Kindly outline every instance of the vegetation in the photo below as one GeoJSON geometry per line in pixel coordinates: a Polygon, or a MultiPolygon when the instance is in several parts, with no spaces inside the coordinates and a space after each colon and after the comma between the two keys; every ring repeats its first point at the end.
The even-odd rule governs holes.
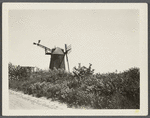
{"type": "MultiPolygon", "coordinates": [[[[94,74],[93,75],[94,71],[91,67],[93,65],[89,64],[91,65],[87,68],[88,67],[83,67],[77,68],[75,67],[72,73],[69,73],[62,69],[56,69],[52,70],[35,72],[31,73],[33,75],[31,78],[31,76],[27,78],[26,75],[25,75],[21,73],[25,73],[23,71],[19,72],[22,74],[17,78],[19,79],[14,79],[16,78],[15,74],[12,74],[12,72],[15,73],[13,69],[9,67],[9,85],[10,89],[14,89],[16,90],[23,91],[24,93],[32,95],[37,97],[41,97],[43,96],[48,98],[52,98],[52,100],[55,100],[66,103],[71,107],[73,106],[76,107],[87,107],[95,109],[139,109],[140,107],[140,75],[139,68],[132,68],[128,70],[121,73],[114,73],[98,74],[94,74]],[[14,77],[11,76],[13,75],[14,77]],[[27,79],[22,79],[25,78],[27,79]]],[[[30,74],[28,73],[27,73],[28,76],[30,74]]],[[[10,65],[8,66],[12,66],[14,65],[10,65]]]]}

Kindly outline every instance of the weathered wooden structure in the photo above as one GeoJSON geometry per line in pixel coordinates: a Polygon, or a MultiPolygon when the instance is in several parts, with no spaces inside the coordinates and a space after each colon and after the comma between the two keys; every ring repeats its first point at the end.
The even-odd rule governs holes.
{"type": "Polygon", "coordinates": [[[52,49],[51,49],[40,44],[39,45],[40,41],[39,39],[38,43],[33,43],[33,44],[45,49],[45,54],[47,55],[51,55],[50,63],[49,67],[50,69],[54,69],[54,67],[57,69],[61,68],[65,69],[65,61],[64,57],[66,56],[66,58],[68,66],[68,71],[70,71],[69,68],[69,63],[67,54],[70,53],[71,49],[71,45],[69,46],[68,47],[65,43],[65,52],[64,49],[58,48],[60,47],[56,47],[52,49]]]}
{"type": "Polygon", "coordinates": [[[49,68],[52,69],[55,67],[56,69],[61,68],[65,69],[65,63],[64,59],[65,55],[64,50],[58,47],[54,48],[53,48],[51,53],[46,53],[44,54],[51,55],[51,58],[49,68]]]}

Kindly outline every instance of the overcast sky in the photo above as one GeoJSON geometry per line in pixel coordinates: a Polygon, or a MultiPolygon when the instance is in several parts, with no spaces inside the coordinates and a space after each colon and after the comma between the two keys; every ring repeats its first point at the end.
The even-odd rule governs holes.
{"type": "Polygon", "coordinates": [[[59,47],[64,49],[65,44],[72,44],[72,52],[68,55],[69,59],[70,69],[72,70],[74,66],[78,66],[78,62],[83,66],[87,66],[88,68],[90,62],[92,64],[92,68],[97,72],[103,73],[104,72],[115,72],[115,70],[121,71],[126,70],[132,67],[139,67],[139,10],[10,10],[9,13],[9,61],[16,65],[29,66],[36,66],[46,70],[49,66],[50,60],[50,55],[45,55],[45,51],[41,48],[33,45],[33,42],[38,42],[36,41],[41,40],[41,44],[50,48],[59,47]]]}

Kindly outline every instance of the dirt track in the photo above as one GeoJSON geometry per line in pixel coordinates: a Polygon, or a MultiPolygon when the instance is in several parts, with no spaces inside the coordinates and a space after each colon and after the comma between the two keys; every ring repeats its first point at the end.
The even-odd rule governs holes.
{"type": "Polygon", "coordinates": [[[72,108],[67,108],[67,105],[63,104],[53,101],[52,102],[49,98],[49,100],[45,98],[37,98],[30,96],[32,95],[27,95],[20,92],[16,92],[11,90],[9,90],[9,108],[12,109],[27,109],[25,110],[30,109],[28,110],[33,109],[70,109],[72,108]]]}

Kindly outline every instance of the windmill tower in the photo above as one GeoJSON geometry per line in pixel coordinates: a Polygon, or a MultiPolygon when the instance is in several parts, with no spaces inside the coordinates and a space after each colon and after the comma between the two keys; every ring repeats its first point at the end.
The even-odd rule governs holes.
{"type": "Polygon", "coordinates": [[[51,55],[50,63],[49,67],[50,69],[54,69],[55,66],[56,69],[61,68],[65,69],[65,57],[66,55],[66,59],[68,67],[68,71],[70,71],[69,66],[68,54],[71,52],[71,45],[67,46],[65,43],[65,52],[64,49],[62,49],[58,47],[56,47],[52,49],[49,48],[40,44],[40,40],[39,39],[38,43],[33,43],[33,44],[45,49],[45,54],[47,55],[51,55]]]}

